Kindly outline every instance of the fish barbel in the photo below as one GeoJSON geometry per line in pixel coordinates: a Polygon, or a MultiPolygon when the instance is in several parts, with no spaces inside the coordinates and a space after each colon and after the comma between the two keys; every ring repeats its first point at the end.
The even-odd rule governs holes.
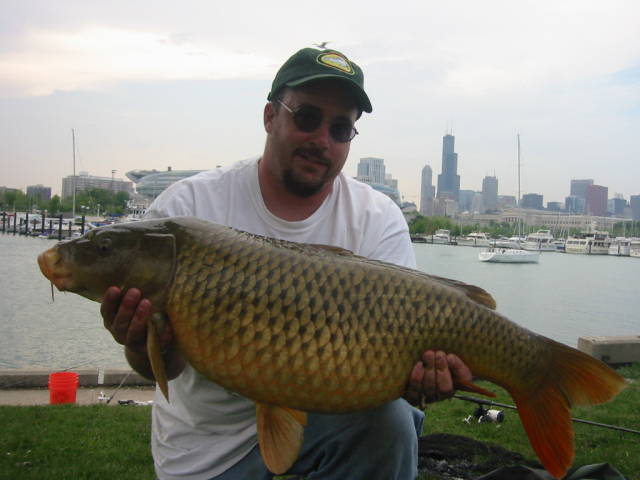
{"type": "MultiPolygon", "coordinates": [[[[624,380],[605,364],[577,350],[522,328],[496,312],[492,296],[477,287],[382,262],[365,259],[340,248],[300,244],[253,235],[190,217],[179,217],[102,227],[43,252],[37,259],[43,273],[61,291],[71,291],[98,302],[108,287],[139,288],[155,307],[152,325],[157,327],[163,317],[170,323],[182,355],[205,377],[256,402],[258,441],[267,467],[274,473],[284,473],[298,457],[307,412],[346,412],[373,407],[402,396],[413,366],[428,348],[457,354],[477,376],[502,386],[512,395],[533,448],[549,473],[560,479],[571,465],[574,453],[570,406],[580,404],[597,404],[613,398],[624,386],[624,380]]],[[[148,351],[157,382],[167,396],[166,378],[154,328],[148,328],[148,351]]]]}

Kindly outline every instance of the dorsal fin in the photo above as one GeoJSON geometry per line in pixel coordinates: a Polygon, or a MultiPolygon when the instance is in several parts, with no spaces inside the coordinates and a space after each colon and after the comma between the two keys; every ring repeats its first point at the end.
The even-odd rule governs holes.
{"type": "Polygon", "coordinates": [[[431,275],[427,275],[437,281],[448,285],[462,292],[472,300],[491,309],[496,309],[496,301],[489,293],[480,287],[455,280],[431,275]]]}

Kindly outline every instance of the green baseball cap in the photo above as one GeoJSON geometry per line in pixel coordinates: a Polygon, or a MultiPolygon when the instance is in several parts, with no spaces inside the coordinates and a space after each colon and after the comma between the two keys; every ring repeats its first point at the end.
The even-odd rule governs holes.
{"type": "Polygon", "coordinates": [[[271,101],[276,93],[283,87],[295,87],[316,79],[333,78],[343,80],[353,93],[359,110],[372,113],[372,107],[369,99],[364,89],[364,76],[361,68],[340,52],[330,49],[322,50],[311,48],[303,48],[290,57],[282,66],[277,73],[267,98],[271,101]]]}

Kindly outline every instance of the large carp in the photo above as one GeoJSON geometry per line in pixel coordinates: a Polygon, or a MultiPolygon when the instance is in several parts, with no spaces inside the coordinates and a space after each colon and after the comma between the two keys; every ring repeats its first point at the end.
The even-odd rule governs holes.
{"type": "MultiPolygon", "coordinates": [[[[194,368],[209,379],[256,402],[258,439],[265,463],[275,474],[285,472],[298,456],[307,412],[346,412],[373,407],[402,396],[412,368],[427,348],[456,353],[478,376],[504,387],[514,399],[530,443],[547,470],[556,477],[562,477],[573,461],[573,433],[569,407],[575,404],[597,404],[613,398],[624,385],[623,379],[603,363],[572,348],[518,326],[496,312],[493,298],[480,288],[377,261],[365,259],[338,248],[299,244],[252,235],[187,216],[115,225],[92,230],[80,238],[58,244],[37,257],[41,270],[61,291],[71,291],[98,302],[108,286],[138,287],[157,310],[153,323],[161,316],[169,320],[182,353],[194,368]]],[[[166,383],[161,356],[155,347],[155,328],[149,328],[148,348],[156,379],[166,395],[166,383]]]]}

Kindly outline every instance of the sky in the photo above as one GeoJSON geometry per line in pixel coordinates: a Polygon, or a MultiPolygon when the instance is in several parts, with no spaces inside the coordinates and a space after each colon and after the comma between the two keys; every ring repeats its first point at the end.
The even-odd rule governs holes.
{"type": "Polygon", "coordinates": [[[521,140],[521,193],[540,193],[547,201],[562,201],[569,194],[570,180],[589,178],[626,198],[640,193],[640,2],[617,0],[499,0],[313,2],[118,0],[104,1],[3,0],[0,4],[0,186],[26,189],[26,185],[43,184],[60,194],[62,178],[73,173],[72,128],[76,138],[76,170],[100,176],[121,178],[132,169],[209,169],[261,154],[265,140],[262,113],[271,82],[279,66],[298,49],[327,41],[329,46],[343,52],[362,67],[374,113],[363,115],[356,125],[360,133],[353,141],[345,172],[354,177],[360,157],[384,157],[387,172],[397,179],[404,200],[419,203],[421,168],[430,164],[436,184],[441,168],[442,136],[450,131],[455,137],[461,188],[480,191],[484,175],[496,175],[501,195],[518,195],[517,134],[521,140]]]}

